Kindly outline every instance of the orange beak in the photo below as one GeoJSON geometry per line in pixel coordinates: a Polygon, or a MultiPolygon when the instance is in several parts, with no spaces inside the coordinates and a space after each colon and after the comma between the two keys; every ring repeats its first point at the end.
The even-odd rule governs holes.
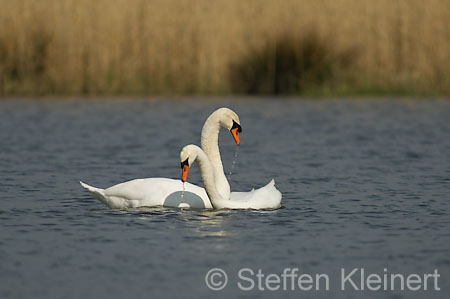
{"type": "Polygon", "coordinates": [[[189,167],[188,165],[183,165],[182,170],[182,176],[181,178],[182,182],[186,182],[188,177],[189,167]]]}
{"type": "Polygon", "coordinates": [[[240,145],[239,133],[238,128],[234,128],[230,130],[232,131],[231,132],[233,137],[235,141],[238,146],[240,145]]]}

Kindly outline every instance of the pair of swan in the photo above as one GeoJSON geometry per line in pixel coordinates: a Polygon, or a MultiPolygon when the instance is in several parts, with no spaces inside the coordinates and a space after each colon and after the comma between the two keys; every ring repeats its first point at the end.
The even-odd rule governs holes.
{"type": "Polygon", "coordinates": [[[204,209],[275,209],[280,207],[281,199],[281,193],[277,190],[273,179],[264,187],[248,192],[230,192],[230,186],[224,173],[218,143],[218,137],[221,126],[225,128],[231,132],[237,145],[240,145],[239,134],[242,131],[238,115],[229,108],[220,108],[212,113],[205,122],[201,136],[201,148],[194,145],[188,145],[183,148],[180,154],[182,173],[182,180],[163,178],[153,178],[137,179],[118,184],[106,189],[96,188],[81,182],[79,183],[96,198],[109,207],[119,209],[158,206],[204,209]],[[205,189],[186,182],[189,168],[196,162],[199,166],[205,189]]]}

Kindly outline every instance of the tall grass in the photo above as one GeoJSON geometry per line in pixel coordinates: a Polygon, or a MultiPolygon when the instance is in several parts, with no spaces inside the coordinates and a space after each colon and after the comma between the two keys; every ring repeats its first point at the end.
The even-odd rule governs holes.
{"type": "Polygon", "coordinates": [[[313,31],[298,35],[282,35],[264,47],[255,50],[244,56],[237,63],[230,65],[230,80],[233,90],[240,93],[277,94],[298,94],[303,92],[305,88],[333,87],[336,81],[342,81],[338,76],[349,70],[357,54],[353,49],[343,50],[334,49],[331,37],[327,39],[321,38],[313,31]]]}
{"type": "Polygon", "coordinates": [[[311,86],[325,92],[344,91],[353,92],[387,90],[406,92],[427,92],[450,95],[450,1],[446,0],[320,0],[244,0],[38,0],[0,0],[0,95],[35,94],[199,94],[239,92],[303,92],[311,86]],[[321,70],[315,75],[307,71],[283,73],[286,68],[279,69],[276,77],[278,86],[292,82],[286,87],[251,89],[251,78],[269,78],[264,73],[245,77],[240,76],[254,67],[253,56],[258,55],[270,60],[274,57],[267,49],[280,49],[278,44],[283,41],[286,54],[284,63],[289,63],[295,56],[292,51],[299,48],[299,42],[308,38],[320,41],[319,50],[324,52],[313,60],[321,70]],[[340,57],[345,53],[354,53],[349,57],[330,60],[331,56],[340,57]]]}

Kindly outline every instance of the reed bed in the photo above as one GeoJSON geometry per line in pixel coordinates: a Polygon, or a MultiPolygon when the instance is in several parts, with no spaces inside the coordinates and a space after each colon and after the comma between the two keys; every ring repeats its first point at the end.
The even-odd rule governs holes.
{"type": "Polygon", "coordinates": [[[0,0],[0,95],[53,95],[170,94],[226,94],[234,92],[279,93],[299,93],[311,91],[322,93],[376,93],[383,92],[450,94],[450,0],[430,0],[426,2],[418,0],[286,0],[282,1],[262,0],[41,0],[0,0]],[[308,38],[315,41],[323,56],[305,59],[304,53],[308,38]],[[282,67],[273,67],[281,74],[268,72],[270,63],[289,65],[289,59],[304,59],[295,64],[296,71],[282,67]],[[281,88],[264,87],[251,89],[254,77],[268,86],[285,86],[283,77],[294,85],[281,88]],[[309,72],[322,68],[319,77],[309,72]],[[262,65],[262,75],[258,73],[258,62],[262,65]],[[303,67],[310,63],[317,63],[317,67],[303,67]],[[282,58],[281,48],[290,56],[282,58]],[[320,57],[327,57],[326,68],[320,57]],[[269,78],[278,78],[277,84],[269,78]]]}

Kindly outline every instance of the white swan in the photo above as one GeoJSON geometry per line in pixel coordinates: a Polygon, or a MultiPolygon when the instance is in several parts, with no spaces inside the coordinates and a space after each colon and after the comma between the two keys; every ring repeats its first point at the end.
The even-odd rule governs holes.
{"type": "MultiPolygon", "coordinates": [[[[82,182],[79,183],[96,198],[109,207],[118,209],[129,208],[157,206],[180,207],[203,209],[212,209],[211,203],[204,188],[188,183],[184,184],[185,191],[183,193],[183,184],[179,179],[159,178],[146,178],[144,179],[136,179],[115,185],[106,189],[103,189],[90,186],[82,182]]],[[[218,136],[221,126],[227,128],[232,134],[238,146],[240,144],[239,133],[242,131],[238,115],[230,109],[226,108],[220,108],[213,112],[205,122],[202,131],[201,139],[202,145],[209,154],[214,162],[214,168],[213,170],[216,175],[215,185],[219,188],[220,194],[226,198],[230,198],[230,188],[227,180],[224,174],[218,146],[218,136]]]]}
{"type": "Polygon", "coordinates": [[[274,180],[273,179],[264,187],[248,192],[236,192],[237,196],[233,196],[234,191],[230,199],[222,196],[216,186],[215,182],[213,166],[205,152],[200,147],[191,144],[184,147],[180,153],[180,157],[182,169],[182,180],[184,183],[187,179],[190,165],[192,165],[196,161],[199,166],[204,186],[212,205],[214,209],[276,209],[280,207],[282,195],[280,191],[276,189],[274,180]]]}

